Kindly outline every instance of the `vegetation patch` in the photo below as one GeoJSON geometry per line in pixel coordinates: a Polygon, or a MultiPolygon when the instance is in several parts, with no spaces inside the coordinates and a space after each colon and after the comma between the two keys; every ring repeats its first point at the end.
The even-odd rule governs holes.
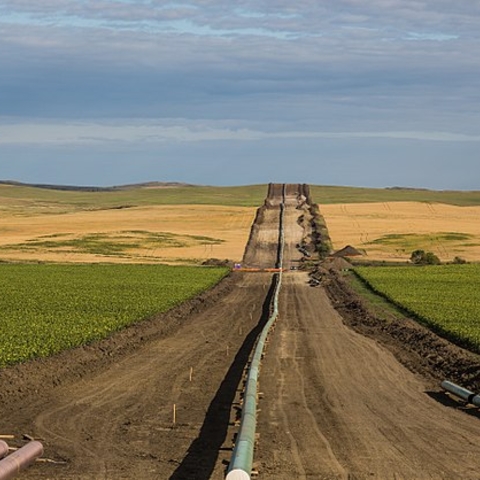
{"type": "Polygon", "coordinates": [[[450,265],[411,267],[358,267],[353,271],[374,291],[380,294],[438,333],[464,346],[480,352],[480,304],[478,300],[478,291],[480,291],[480,265],[474,264],[465,265],[450,265]]]}
{"type": "Polygon", "coordinates": [[[135,253],[134,250],[150,250],[160,248],[181,248],[199,245],[217,245],[223,243],[223,240],[206,236],[173,234],[168,232],[153,232],[137,230],[105,233],[92,233],[74,237],[72,234],[62,233],[41,236],[23,243],[11,244],[0,246],[0,250],[14,250],[36,252],[50,252],[77,253],[110,256],[120,256],[135,253]]]}
{"type": "Polygon", "coordinates": [[[189,267],[157,265],[102,265],[0,264],[0,367],[38,357],[45,357],[66,349],[107,337],[112,333],[128,325],[150,317],[157,313],[166,311],[218,283],[229,271],[223,268],[189,267]]]}
{"type": "Polygon", "coordinates": [[[450,232],[440,232],[436,233],[423,234],[411,233],[387,234],[368,242],[364,245],[381,246],[386,246],[394,249],[398,252],[407,253],[420,249],[434,249],[440,246],[447,246],[453,248],[471,247],[475,246],[476,236],[468,233],[450,232]]]}
{"type": "Polygon", "coordinates": [[[413,233],[397,234],[388,234],[367,243],[367,245],[385,245],[399,247],[397,248],[411,249],[417,246],[428,245],[438,242],[462,242],[463,245],[467,241],[475,239],[474,235],[465,233],[447,232],[438,232],[440,233],[428,234],[417,234],[413,233]]]}

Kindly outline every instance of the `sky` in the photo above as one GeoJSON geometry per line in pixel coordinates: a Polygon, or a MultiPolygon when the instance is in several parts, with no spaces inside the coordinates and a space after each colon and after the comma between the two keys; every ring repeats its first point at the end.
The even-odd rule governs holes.
{"type": "Polygon", "coordinates": [[[0,0],[0,179],[36,183],[107,186],[150,181],[171,181],[215,185],[237,185],[278,182],[379,187],[399,186],[438,189],[480,190],[480,0],[235,0],[155,1],[151,0],[0,0]]]}

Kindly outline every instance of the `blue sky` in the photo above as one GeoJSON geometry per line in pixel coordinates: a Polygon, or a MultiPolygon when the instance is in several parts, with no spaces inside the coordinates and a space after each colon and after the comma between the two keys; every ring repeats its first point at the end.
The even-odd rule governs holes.
{"type": "Polygon", "coordinates": [[[406,186],[442,189],[480,189],[480,0],[459,0],[302,0],[236,1],[206,0],[166,2],[151,0],[0,0],[0,178],[27,182],[108,185],[156,180],[223,185],[262,183],[269,181],[371,186],[406,186]]]}

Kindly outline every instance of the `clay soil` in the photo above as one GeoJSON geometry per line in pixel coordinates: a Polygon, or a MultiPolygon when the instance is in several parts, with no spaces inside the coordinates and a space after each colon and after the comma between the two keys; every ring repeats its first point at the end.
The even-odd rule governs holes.
{"type": "MultiPolygon", "coordinates": [[[[68,352],[41,362],[34,362],[0,371],[1,433],[16,435],[18,445],[23,433],[42,440],[49,463],[37,463],[18,478],[31,479],[223,479],[235,432],[234,421],[238,416],[242,373],[255,339],[268,314],[271,291],[271,273],[236,273],[232,274],[211,291],[173,311],[130,328],[102,342],[68,352]]],[[[336,275],[330,272],[329,289],[309,286],[307,273],[296,270],[285,272],[280,304],[281,315],[270,338],[260,377],[261,397],[255,463],[262,479],[478,479],[480,422],[478,412],[451,400],[438,390],[439,363],[419,362],[419,352],[401,346],[404,340],[393,324],[390,331],[371,318],[336,275]]],[[[277,187],[271,194],[276,198],[259,211],[245,254],[245,264],[273,267],[277,253],[279,211],[277,187]]],[[[297,221],[308,216],[307,208],[297,209],[297,185],[287,189],[285,261],[294,266],[302,257],[295,245],[306,238],[306,223],[297,221]]],[[[448,344],[442,362],[449,363],[448,353],[455,354],[456,369],[478,369],[477,357],[448,344]]],[[[421,343],[425,330],[420,327],[409,340],[421,343]]],[[[440,347],[430,341],[431,355],[439,357],[440,347]]]]}

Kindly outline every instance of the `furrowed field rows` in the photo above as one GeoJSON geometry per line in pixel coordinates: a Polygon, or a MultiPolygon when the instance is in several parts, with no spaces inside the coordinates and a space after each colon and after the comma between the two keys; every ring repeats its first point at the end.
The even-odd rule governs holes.
{"type": "Polygon", "coordinates": [[[469,265],[447,265],[420,267],[359,267],[354,270],[372,289],[404,309],[434,330],[463,345],[480,351],[480,304],[479,300],[480,282],[480,265],[476,264],[469,265]]]}
{"type": "Polygon", "coordinates": [[[227,269],[221,268],[177,267],[154,265],[69,265],[5,264],[0,266],[0,367],[38,357],[42,357],[104,337],[128,325],[168,310],[214,285],[227,274],[227,269]]]}

